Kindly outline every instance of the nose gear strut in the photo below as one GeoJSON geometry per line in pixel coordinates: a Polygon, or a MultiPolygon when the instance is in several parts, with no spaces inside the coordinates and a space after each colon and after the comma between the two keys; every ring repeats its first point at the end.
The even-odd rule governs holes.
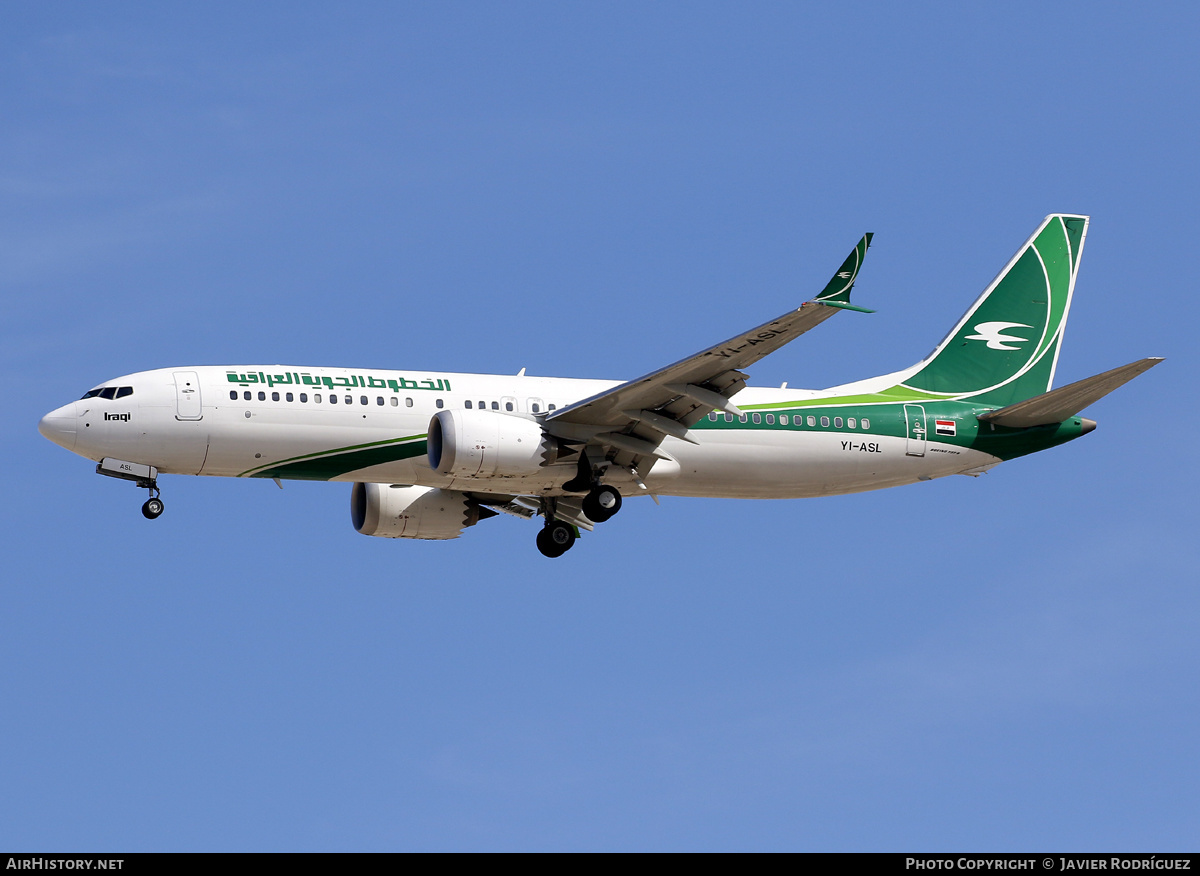
{"type": "Polygon", "coordinates": [[[157,471],[156,467],[106,457],[97,465],[96,472],[102,475],[134,482],[137,487],[147,489],[150,497],[141,507],[142,514],[148,519],[154,520],[163,513],[165,506],[160,497],[160,492],[157,486],[157,471]]]}

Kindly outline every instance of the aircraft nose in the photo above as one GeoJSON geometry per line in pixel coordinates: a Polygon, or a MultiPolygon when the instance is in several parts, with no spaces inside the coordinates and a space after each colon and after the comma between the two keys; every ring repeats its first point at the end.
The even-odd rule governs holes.
{"type": "Polygon", "coordinates": [[[40,420],[38,428],[40,433],[49,440],[69,450],[73,450],[77,439],[76,422],[77,422],[75,404],[71,403],[49,413],[40,420]]]}

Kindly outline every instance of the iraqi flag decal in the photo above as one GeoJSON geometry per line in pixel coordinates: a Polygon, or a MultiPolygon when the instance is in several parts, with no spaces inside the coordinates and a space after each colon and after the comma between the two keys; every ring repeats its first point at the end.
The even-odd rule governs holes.
{"type": "Polygon", "coordinates": [[[935,420],[935,434],[941,436],[956,437],[956,423],[952,420],[935,420]]]}

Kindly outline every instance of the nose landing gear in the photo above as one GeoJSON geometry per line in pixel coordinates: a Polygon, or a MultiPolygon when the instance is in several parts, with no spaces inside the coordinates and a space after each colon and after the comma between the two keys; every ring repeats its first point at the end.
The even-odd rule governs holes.
{"type": "Polygon", "coordinates": [[[152,520],[157,518],[163,513],[165,506],[161,499],[156,479],[158,472],[155,467],[106,457],[100,461],[96,469],[98,474],[134,482],[137,487],[148,489],[150,496],[142,506],[141,511],[144,517],[152,520]]]}
{"type": "Polygon", "coordinates": [[[151,487],[152,495],[142,506],[141,511],[144,517],[151,520],[158,518],[163,512],[165,507],[162,501],[159,497],[157,487],[151,487]]]}

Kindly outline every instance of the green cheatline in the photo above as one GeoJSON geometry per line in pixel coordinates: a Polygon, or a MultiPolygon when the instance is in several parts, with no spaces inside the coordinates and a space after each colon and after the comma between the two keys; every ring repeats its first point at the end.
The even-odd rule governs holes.
{"type": "Polygon", "coordinates": [[[1083,421],[1075,416],[1063,422],[1029,427],[1010,427],[981,423],[976,419],[981,407],[972,400],[929,400],[903,403],[844,405],[845,399],[826,399],[827,406],[809,406],[782,411],[775,409],[769,413],[783,415],[767,423],[765,417],[757,423],[750,418],[744,424],[739,417],[727,422],[722,415],[715,422],[706,417],[690,428],[701,432],[776,431],[803,432],[847,440],[862,439],[869,441],[885,438],[905,438],[909,433],[907,408],[919,408],[927,424],[930,443],[957,446],[982,451],[1003,460],[1011,459],[1061,444],[1083,434],[1083,421]],[[953,424],[949,433],[937,431],[938,421],[947,421],[953,424]]]}
{"type": "MultiPolygon", "coordinates": [[[[421,441],[420,453],[424,452],[424,440],[427,436],[423,433],[415,435],[330,449],[271,462],[242,472],[238,477],[274,477],[278,475],[267,474],[266,470],[291,465],[302,466],[307,463],[336,455],[342,457],[358,453],[370,453],[380,450],[393,449],[406,442],[421,441]]],[[[418,451],[401,455],[394,458],[401,459],[418,455],[418,451]]],[[[346,471],[354,469],[347,467],[346,471]]]]}
{"type": "Polygon", "coordinates": [[[273,467],[256,473],[251,477],[266,478],[275,477],[298,480],[329,480],[342,475],[370,467],[425,455],[427,447],[425,440],[402,444],[395,444],[306,460],[273,467]]]}
{"type": "Polygon", "coordinates": [[[794,400],[786,402],[745,405],[738,406],[743,410],[766,410],[799,407],[821,407],[835,405],[860,404],[883,404],[901,401],[938,401],[949,400],[954,397],[912,389],[904,386],[894,386],[876,393],[794,400]]]}

